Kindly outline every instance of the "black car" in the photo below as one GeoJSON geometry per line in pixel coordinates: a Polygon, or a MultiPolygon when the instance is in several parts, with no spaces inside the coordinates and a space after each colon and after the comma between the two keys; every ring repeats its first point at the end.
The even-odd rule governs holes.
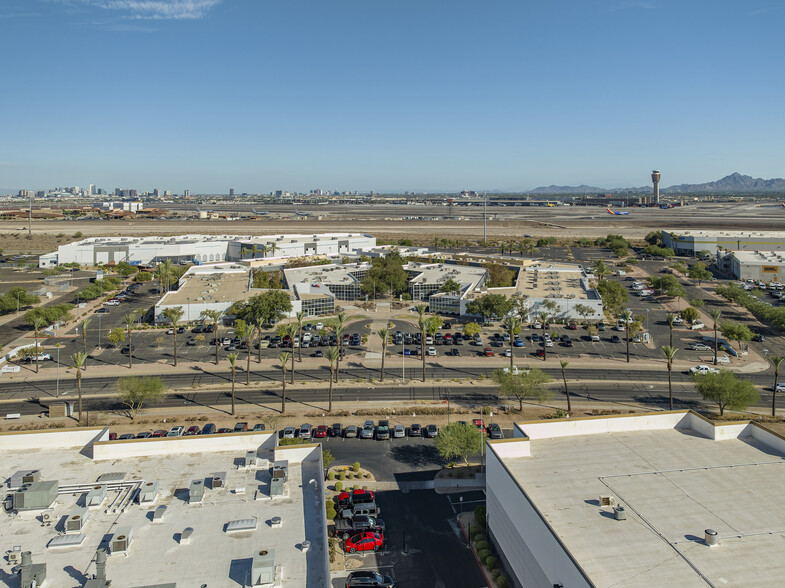
{"type": "Polygon", "coordinates": [[[183,327],[178,327],[177,329],[177,333],[180,334],[186,333],[185,332],[185,328],[183,327]]]}
{"type": "Polygon", "coordinates": [[[412,424],[409,428],[409,436],[412,437],[420,437],[422,434],[422,430],[421,425],[417,424],[412,424]]]}
{"type": "Polygon", "coordinates": [[[217,429],[216,425],[212,423],[207,423],[202,429],[200,434],[203,435],[212,434],[216,433],[217,429]]]}
{"type": "Polygon", "coordinates": [[[204,332],[207,333],[213,333],[215,330],[215,325],[211,324],[204,327],[204,332]]]}
{"type": "Polygon", "coordinates": [[[127,345],[122,348],[121,351],[122,354],[128,354],[134,351],[134,346],[132,343],[131,345],[127,345]]]}
{"type": "Polygon", "coordinates": [[[438,427],[432,424],[427,426],[425,429],[425,437],[430,438],[434,438],[438,436],[438,427]]]}
{"type": "Polygon", "coordinates": [[[192,329],[192,333],[196,334],[201,333],[205,330],[204,329],[202,326],[197,326],[192,329]]]}
{"type": "Polygon", "coordinates": [[[318,350],[310,354],[311,357],[320,358],[324,357],[323,352],[320,350],[318,350]]]}
{"type": "Polygon", "coordinates": [[[394,580],[390,576],[384,575],[374,571],[356,571],[350,573],[345,582],[345,588],[363,588],[368,587],[395,588],[394,580]]]}
{"type": "Polygon", "coordinates": [[[614,343],[621,343],[621,340],[619,336],[615,335],[614,334],[611,338],[611,342],[614,343]]]}
{"type": "Polygon", "coordinates": [[[333,423],[329,430],[328,431],[329,436],[334,437],[341,437],[343,428],[341,423],[333,423]]]}

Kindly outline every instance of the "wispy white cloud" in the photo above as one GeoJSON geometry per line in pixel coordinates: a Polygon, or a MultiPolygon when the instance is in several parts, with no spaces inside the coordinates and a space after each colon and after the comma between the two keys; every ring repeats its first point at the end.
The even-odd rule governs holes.
{"type": "Polygon", "coordinates": [[[749,15],[757,15],[769,13],[774,11],[779,10],[780,7],[765,7],[763,8],[755,9],[748,12],[749,15]]]}
{"type": "Polygon", "coordinates": [[[58,0],[59,2],[73,6],[74,4],[79,3],[114,12],[125,18],[134,19],[159,20],[185,20],[202,18],[215,6],[223,0],[58,0]]]}
{"type": "Polygon", "coordinates": [[[648,9],[652,9],[657,8],[655,4],[646,0],[623,0],[610,8],[609,10],[614,11],[636,8],[648,9]]]}

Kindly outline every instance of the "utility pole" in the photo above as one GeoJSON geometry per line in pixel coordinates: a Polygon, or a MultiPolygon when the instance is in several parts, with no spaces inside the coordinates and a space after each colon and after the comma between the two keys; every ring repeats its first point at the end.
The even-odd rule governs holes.
{"type": "Polygon", "coordinates": [[[484,199],[483,222],[483,245],[487,244],[487,192],[484,191],[484,199]]]}
{"type": "Polygon", "coordinates": [[[32,233],[32,228],[31,230],[32,222],[32,192],[31,190],[29,197],[29,218],[28,235],[30,236],[32,233]]]}

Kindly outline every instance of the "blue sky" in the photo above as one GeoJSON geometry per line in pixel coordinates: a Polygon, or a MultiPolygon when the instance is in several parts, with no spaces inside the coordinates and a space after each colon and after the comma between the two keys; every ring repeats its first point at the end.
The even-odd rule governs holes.
{"type": "Polygon", "coordinates": [[[782,31],[785,26],[785,4],[780,0],[4,0],[0,5],[0,84],[0,190],[94,184],[105,187],[161,188],[195,193],[266,192],[277,189],[401,190],[529,189],[542,185],[583,183],[607,187],[648,185],[651,168],[661,169],[663,185],[713,180],[735,171],[759,177],[783,177],[785,122],[782,31]]]}

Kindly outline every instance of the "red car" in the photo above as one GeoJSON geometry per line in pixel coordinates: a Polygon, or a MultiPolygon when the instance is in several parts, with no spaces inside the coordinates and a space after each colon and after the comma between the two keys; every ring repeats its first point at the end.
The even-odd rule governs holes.
{"type": "Polygon", "coordinates": [[[350,492],[341,492],[338,496],[338,503],[367,502],[373,501],[375,496],[373,491],[358,489],[350,492]]]}
{"type": "Polygon", "coordinates": [[[485,348],[483,353],[485,357],[495,356],[495,355],[494,351],[490,348],[485,348]]]}
{"type": "Polygon", "coordinates": [[[217,434],[233,433],[233,429],[229,428],[220,428],[219,430],[218,428],[217,434]]]}
{"type": "Polygon", "coordinates": [[[570,323],[567,328],[570,330],[577,330],[577,325],[573,323],[570,323]]]}
{"type": "Polygon", "coordinates": [[[349,553],[354,553],[358,551],[376,551],[382,547],[383,543],[383,537],[380,533],[364,532],[344,541],[344,550],[349,553]]]}
{"type": "Polygon", "coordinates": [[[166,437],[168,432],[169,431],[163,430],[157,430],[153,432],[152,437],[166,437]]]}
{"type": "Polygon", "coordinates": [[[314,438],[326,438],[328,433],[328,427],[325,425],[318,425],[314,433],[314,438]]]}
{"type": "Polygon", "coordinates": [[[473,424],[486,435],[488,434],[487,430],[484,424],[484,420],[482,419],[473,419],[473,424]]]}
{"type": "Polygon", "coordinates": [[[196,425],[193,425],[188,428],[184,434],[184,436],[194,435],[198,435],[200,432],[200,427],[196,425]]]}
{"type": "Polygon", "coordinates": [[[544,357],[545,355],[545,351],[542,349],[537,349],[535,353],[536,356],[539,357],[544,357]]]}
{"type": "Polygon", "coordinates": [[[118,436],[118,434],[116,433],[109,433],[109,439],[110,441],[115,440],[117,440],[118,436]]]}

